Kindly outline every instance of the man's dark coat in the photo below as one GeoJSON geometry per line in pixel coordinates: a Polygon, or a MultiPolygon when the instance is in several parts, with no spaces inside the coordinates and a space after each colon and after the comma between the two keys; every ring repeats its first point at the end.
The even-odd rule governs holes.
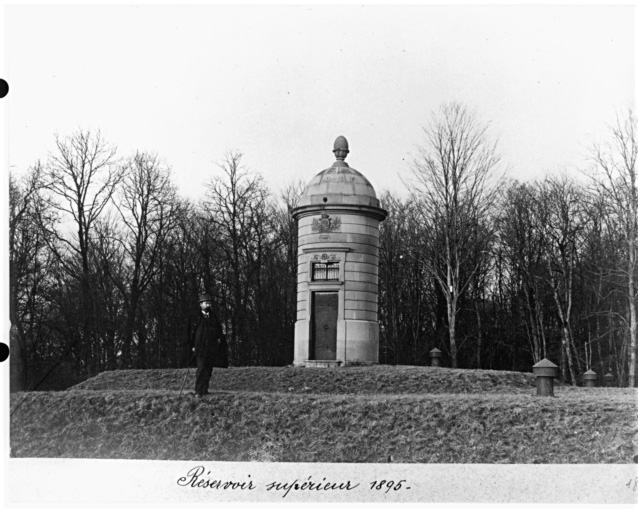
{"type": "Polygon", "coordinates": [[[187,329],[187,342],[190,349],[195,348],[195,355],[198,359],[203,358],[214,367],[228,368],[227,346],[225,337],[220,323],[213,313],[210,313],[207,318],[201,310],[197,317],[190,319],[187,329]]]}

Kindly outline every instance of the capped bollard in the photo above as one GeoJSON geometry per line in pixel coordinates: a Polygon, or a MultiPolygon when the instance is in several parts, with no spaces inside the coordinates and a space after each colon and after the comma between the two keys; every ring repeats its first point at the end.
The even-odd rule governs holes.
{"type": "Polygon", "coordinates": [[[537,392],[537,396],[554,396],[553,391],[554,378],[558,377],[558,366],[545,358],[533,366],[533,373],[536,378],[537,392]]]}
{"type": "Polygon", "coordinates": [[[604,379],[605,387],[614,387],[614,377],[610,372],[604,375],[604,379]]]}
{"type": "Polygon", "coordinates": [[[436,367],[440,367],[441,365],[440,358],[442,353],[439,349],[435,348],[429,352],[429,353],[431,357],[431,366],[436,367]]]}
{"type": "Polygon", "coordinates": [[[590,369],[583,374],[583,378],[585,385],[586,388],[596,387],[597,375],[594,371],[590,369]]]}

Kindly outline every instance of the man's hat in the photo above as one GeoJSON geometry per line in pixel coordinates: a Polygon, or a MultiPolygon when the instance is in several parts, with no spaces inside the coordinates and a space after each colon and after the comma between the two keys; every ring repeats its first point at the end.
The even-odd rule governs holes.
{"type": "Polygon", "coordinates": [[[206,293],[199,295],[199,303],[207,301],[212,303],[212,299],[210,295],[206,293]]]}

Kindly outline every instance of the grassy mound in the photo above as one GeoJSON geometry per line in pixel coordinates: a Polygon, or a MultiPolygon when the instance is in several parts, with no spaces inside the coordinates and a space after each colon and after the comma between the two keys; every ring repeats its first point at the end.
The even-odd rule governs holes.
{"type": "MultiPolygon", "coordinates": [[[[429,367],[377,365],[379,366],[332,368],[261,367],[249,367],[222,369],[214,369],[210,389],[238,391],[349,394],[457,393],[528,392],[535,384],[531,373],[509,372],[485,370],[469,370],[429,367]]],[[[186,389],[190,389],[194,381],[194,369],[162,369],[158,370],[126,370],[105,372],[74,387],[73,389],[100,390],[131,389],[157,389],[180,390],[186,377],[186,389]]]]}
{"type": "MultiPolygon", "coordinates": [[[[12,457],[56,457],[307,462],[494,463],[631,463],[638,440],[635,391],[623,389],[574,389],[561,388],[552,399],[525,394],[330,395],[217,391],[200,401],[190,393],[180,396],[178,391],[138,390],[44,392],[30,394],[12,416],[11,427],[12,457]]],[[[12,407],[25,397],[19,393],[12,396],[12,407]]]]}
{"type": "Polygon", "coordinates": [[[214,369],[210,396],[197,400],[191,390],[195,372],[186,369],[106,372],[65,392],[16,393],[11,395],[11,454],[15,457],[56,457],[307,462],[518,463],[630,463],[638,445],[636,389],[555,387],[555,398],[536,397],[531,374],[439,368],[375,366],[325,369],[279,368],[246,368],[214,369]],[[179,394],[185,376],[187,390],[179,394]]]}

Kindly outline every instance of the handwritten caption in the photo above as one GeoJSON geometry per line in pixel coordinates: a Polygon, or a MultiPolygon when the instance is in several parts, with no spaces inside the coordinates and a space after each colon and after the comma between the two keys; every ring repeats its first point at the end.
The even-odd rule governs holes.
{"type": "MultiPolygon", "coordinates": [[[[326,477],[317,477],[309,476],[305,479],[295,479],[291,481],[281,481],[275,480],[260,485],[268,492],[278,493],[282,498],[288,497],[290,493],[311,491],[318,492],[349,492],[359,488],[367,488],[371,491],[387,494],[411,489],[406,479],[398,480],[374,480],[366,483],[349,481],[331,481],[326,477]]],[[[229,480],[217,479],[203,466],[196,466],[187,472],[185,476],[180,477],[177,481],[177,485],[184,487],[219,490],[231,490],[252,491],[260,488],[252,479],[250,474],[245,480],[229,480]]]]}
{"type": "Polygon", "coordinates": [[[635,492],[638,490],[638,477],[636,477],[631,479],[630,479],[628,483],[626,485],[627,488],[632,491],[635,492]]]}

